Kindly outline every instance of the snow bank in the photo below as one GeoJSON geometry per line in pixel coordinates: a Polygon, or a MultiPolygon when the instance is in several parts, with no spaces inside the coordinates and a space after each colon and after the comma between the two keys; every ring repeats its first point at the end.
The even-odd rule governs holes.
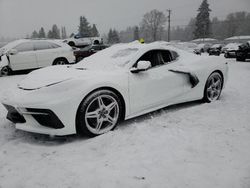
{"type": "MultiPolygon", "coordinates": [[[[124,122],[114,131],[92,139],[80,138],[76,136],[50,138],[46,136],[17,131],[9,121],[5,119],[6,113],[5,109],[0,104],[0,187],[7,188],[23,187],[27,188],[56,187],[91,187],[95,188],[102,187],[106,188],[151,187],[164,188],[168,187],[187,188],[248,188],[250,184],[250,152],[249,148],[250,142],[250,118],[249,114],[250,108],[250,66],[249,62],[243,63],[235,62],[235,60],[228,60],[230,69],[228,82],[220,100],[214,103],[206,104],[199,102],[195,102],[169,107],[147,115],[124,122]]],[[[0,99],[8,89],[16,86],[23,76],[0,77],[0,99]]],[[[215,57],[222,61],[224,57],[215,57]]]]}

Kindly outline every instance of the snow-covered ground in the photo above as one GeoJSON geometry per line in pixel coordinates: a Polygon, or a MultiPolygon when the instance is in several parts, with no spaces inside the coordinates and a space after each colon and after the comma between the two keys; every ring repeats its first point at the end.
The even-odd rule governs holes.
{"type": "MultiPolygon", "coordinates": [[[[50,138],[50,137],[15,130],[14,125],[5,119],[6,113],[5,109],[0,104],[0,188],[15,188],[58,187],[62,188],[89,187],[93,188],[104,187],[110,188],[114,187],[127,188],[131,187],[178,188],[250,188],[250,79],[250,62],[242,63],[229,60],[230,69],[228,82],[220,100],[210,104],[195,102],[170,107],[122,123],[116,130],[109,133],[92,139],[80,138],[76,136],[50,138]]],[[[16,83],[22,79],[23,75],[12,76],[0,78],[0,99],[6,88],[15,87],[16,83]]]]}

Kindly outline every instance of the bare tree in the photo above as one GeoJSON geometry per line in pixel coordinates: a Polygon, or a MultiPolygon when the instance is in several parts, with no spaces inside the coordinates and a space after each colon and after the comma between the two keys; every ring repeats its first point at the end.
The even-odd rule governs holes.
{"type": "Polygon", "coordinates": [[[167,19],[164,13],[155,9],[145,14],[141,23],[141,32],[143,33],[143,37],[148,41],[153,41],[160,40],[164,29],[164,25],[165,25],[167,19]]]}

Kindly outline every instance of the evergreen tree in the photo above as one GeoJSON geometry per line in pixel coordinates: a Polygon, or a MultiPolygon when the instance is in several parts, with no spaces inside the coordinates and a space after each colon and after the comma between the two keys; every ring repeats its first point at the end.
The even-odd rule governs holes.
{"type": "Polygon", "coordinates": [[[63,27],[61,29],[61,37],[62,39],[66,39],[67,37],[66,29],[67,28],[63,27]]]}
{"type": "Polygon", "coordinates": [[[38,37],[41,38],[46,38],[46,35],[43,27],[41,27],[40,31],[39,29],[38,37]]]}
{"type": "Polygon", "coordinates": [[[56,39],[60,39],[60,31],[55,23],[52,27],[52,31],[51,29],[53,37],[52,38],[56,39]]]}
{"type": "Polygon", "coordinates": [[[114,30],[110,29],[108,35],[108,44],[112,44],[113,42],[113,31],[114,30]]]}
{"type": "Polygon", "coordinates": [[[79,26],[78,31],[82,38],[83,37],[90,37],[91,35],[91,28],[88,21],[87,20],[84,16],[81,16],[80,18],[80,22],[79,26]]]}
{"type": "Polygon", "coordinates": [[[120,41],[120,39],[118,33],[114,28],[114,30],[110,29],[108,35],[108,43],[111,44],[119,43],[120,41]]]}
{"type": "Polygon", "coordinates": [[[54,38],[53,32],[50,30],[49,29],[47,36],[47,38],[52,39],[54,38]]]}
{"type": "Polygon", "coordinates": [[[205,38],[210,36],[210,20],[209,18],[211,10],[209,7],[208,1],[207,0],[203,0],[198,10],[198,13],[196,17],[196,27],[194,33],[195,38],[205,38]]]}
{"type": "Polygon", "coordinates": [[[117,31],[114,29],[113,32],[113,43],[119,43],[120,41],[120,39],[117,31]]]}
{"type": "Polygon", "coordinates": [[[91,29],[91,36],[94,37],[99,37],[100,36],[95,24],[94,23],[91,29]]]}
{"type": "Polygon", "coordinates": [[[137,26],[135,26],[134,31],[134,40],[139,40],[140,36],[139,35],[139,27],[137,26]]]}
{"type": "Polygon", "coordinates": [[[32,32],[31,38],[38,38],[39,36],[38,32],[35,30],[32,32]]]}

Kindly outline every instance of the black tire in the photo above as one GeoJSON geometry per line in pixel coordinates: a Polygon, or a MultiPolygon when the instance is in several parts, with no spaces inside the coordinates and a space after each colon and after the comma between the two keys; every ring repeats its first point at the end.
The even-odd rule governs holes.
{"type": "Polygon", "coordinates": [[[95,45],[99,45],[101,43],[97,40],[96,40],[92,43],[95,45]]]}
{"type": "Polygon", "coordinates": [[[69,44],[67,45],[74,47],[75,47],[75,43],[71,41],[67,43],[69,44]]]}
{"type": "Polygon", "coordinates": [[[7,76],[11,74],[12,72],[12,71],[9,66],[4,66],[0,71],[0,77],[3,76],[7,76]]]}
{"type": "Polygon", "coordinates": [[[214,101],[219,99],[222,91],[223,83],[223,78],[221,74],[217,72],[213,72],[208,78],[206,82],[205,88],[204,89],[204,94],[203,101],[209,103],[213,102],[214,101]],[[219,81],[219,84],[216,86],[215,87],[215,82],[219,81]],[[212,80],[214,77],[214,82],[213,80],[214,85],[212,87],[212,80]],[[211,93],[213,92],[213,96],[211,96],[211,93]],[[215,94],[217,95],[214,96],[214,94],[215,94]]]}
{"type": "Polygon", "coordinates": [[[82,60],[83,59],[85,59],[83,57],[79,56],[77,57],[76,58],[76,62],[78,62],[82,60]]]}
{"type": "MultiPolygon", "coordinates": [[[[90,137],[94,137],[103,134],[112,130],[116,127],[118,122],[121,120],[122,116],[122,109],[123,111],[121,99],[113,92],[109,90],[101,89],[103,90],[98,90],[90,94],[82,101],[78,109],[77,115],[76,118],[76,127],[77,133],[81,135],[85,135],[90,137]],[[102,116],[102,114],[99,106],[99,97],[103,97],[102,101],[106,108],[107,107],[112,103],[109,104],[107,99],[109,97],[116,102],[116,106],[115,107],[118,112],[119,113],[112,112],[113,108],[109,113],[108,111],[107,116],[111,117],[111,113],[117,114],[116,115],[116,121],[112,123],[109,127],[107,124],[105,128],[104,123],[108,120],[102,120],[102,121],[99,132],[95,130],[98,126],[98,122],[101,118],[105,118],[100,116],[102,116]],[[87,114],[92,113],[98,111],[97,116],[99,117],[89,117],[89,119],[87,119],[87,114]],[[94,123],[95,128],[91,126],[93,126],[94,123]],[[90,110],[91,112],[87,111],[90,110]],[[104,98],[107,97],[106,99],[104,98]]],[[[104,111],[104,115],[105,117],[105,112],[104,111]]]]}
{"type": "Polygon", "coordinates": [[[68,63],[67,59],[63,58],[59,58],[55,60],[54,61],[52,65],[63,65],[68,64],[68,63]]]}

